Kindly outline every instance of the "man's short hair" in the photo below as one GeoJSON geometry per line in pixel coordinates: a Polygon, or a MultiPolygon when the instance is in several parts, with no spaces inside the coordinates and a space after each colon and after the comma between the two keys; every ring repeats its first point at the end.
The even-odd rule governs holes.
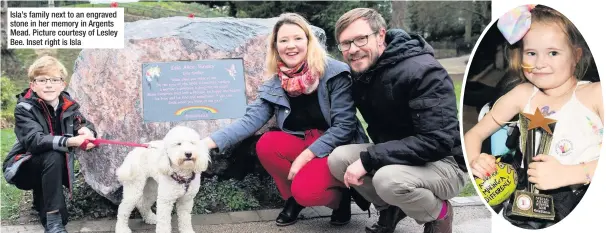
{"type": "Polygon", "coordinates": [[[386,28],[386,22],[382,16],[379,12],[373,9],[369,8],[357,8],[347,12],[340,17],[336,23],[335,28],[335,37],[338,41],[340,35],[350,24],[359,19],[365,19],[369,24],[372,30],[375,32],[379,31],[382,28],[386,28]]]}
{"type": "Polygon", "coordinates": [[[63,79],[67,78],[68,72],[64,65],[57,59],[51,56],[46,55],[37,59],[29,68],[28,73],[28,77],[30,81],[34,81],[35,78],[39,76],[52,76],[58,78],[63,78],[63,79]]]}

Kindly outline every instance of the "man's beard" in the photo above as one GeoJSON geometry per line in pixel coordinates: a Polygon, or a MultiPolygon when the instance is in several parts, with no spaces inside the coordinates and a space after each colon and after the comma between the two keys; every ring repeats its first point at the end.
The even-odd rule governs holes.
{"type": "Polygon", "coordinates": [[[351,72],[351,74],[352,78],[357,79],[361,76],[362,76],[362,74],[366,71],[357,72],[352,69],[351,72]]]}
{"type": "Polygon", "coordinates": [[[351,60],[348,59],[348,64],[350,67],[352,78],[357,78],[361,76],[365,73],[377,62],[378,58],[379,57],[372,56],[372,58],[369,54],[368,58],[370,59],[370,64],[365,69],[358,71],[354,71],[351,64],[351,60]]]}

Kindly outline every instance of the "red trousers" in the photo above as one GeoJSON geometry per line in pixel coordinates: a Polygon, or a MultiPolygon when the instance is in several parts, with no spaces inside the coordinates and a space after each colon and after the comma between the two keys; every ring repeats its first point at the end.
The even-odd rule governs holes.
{"type": "Polygon", "coordinates": [[[310,130],[305,132],[305,138],[301,138],[281,131],[270,131],[261,136],[256,146],[257,155],[262,165],[273,178],[281,195],[284,200],[293,197],[300,205],[308,207],[313,206],[326,206],[333,209],[338,208],[341,197],[341,192],[338,188],[345,187],[344,184],[333,177],[329,169],[327,162],[328,157],[318,158],[314,158],[301,168],[292,181],[287,179],[290,168],[292,163],[296,158],[302,152],[318,138],[321,136],[321,132],[317,130],[310,130]]]}

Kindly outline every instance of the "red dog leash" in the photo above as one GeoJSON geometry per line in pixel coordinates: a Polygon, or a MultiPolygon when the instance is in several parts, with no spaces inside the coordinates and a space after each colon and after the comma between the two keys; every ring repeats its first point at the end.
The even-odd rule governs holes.
{"type": "Polygon", "coordinates": [[[85,151],[88,143],[92,143],[96,146],[100,145],[101,144],[111,144],[128,146],[133,147],[142,147],[147,148],[150,146],[146,144],[133,143],[131,142],[124,142],[111,140],[101,139],[94,139],[96,140],[88,141],[90,140],[85,140],[79,147],[85,151]]]}

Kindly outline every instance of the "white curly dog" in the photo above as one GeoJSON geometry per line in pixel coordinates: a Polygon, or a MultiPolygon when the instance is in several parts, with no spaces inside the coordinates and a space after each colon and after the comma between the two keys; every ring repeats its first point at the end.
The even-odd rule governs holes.
{"type": "Polygon", "coordinates": [[[190,128],[182,126],[176,126],[167,133],[162,141],[151,141],[148,148],[134,148],[126,157],[123,163],[116,171],[117,178],[123,186],[123,198],[119,206],[115,231],[121,233],[130,233],[131,231],[128,225],[128,219],[136,206],[146,224],[156,224],[156,232],[171,232],[171,215],[175,202],[178,219],[178,226],[179,232],[194,233],[191,222],[191,213],[194,203],[194,198],[199,191],[200,183],[200,174],[207,169],[210,162],[208,149],[197,132],[190,128]],[[151,207],[156,202],[157,215],[152,212],[151,207]]]}

